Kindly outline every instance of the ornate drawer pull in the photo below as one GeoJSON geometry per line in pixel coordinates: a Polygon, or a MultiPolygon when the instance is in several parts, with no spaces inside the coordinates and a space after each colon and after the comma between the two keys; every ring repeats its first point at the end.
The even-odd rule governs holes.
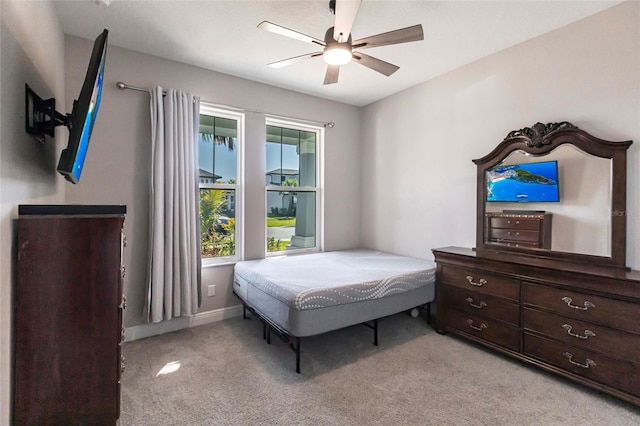
{"type": "MultiPolygon", "coordinates": [[[[519,232],[515,232],[514,236],[517,237],[521,236],[520,235],[520,233],[519,232]]],[[[511,234],[511,230],[510,232],[509,230],[507,234],[510,236],[511,236],[512,232],[511,234]]]]}
{"type": "Polygon", "coordinates": [[[125,371],[125,362],[124,355],[121,355],[121,372],[124,373],[125,371]]]}
{"type": "Polygon", "coordinates": [[[479,304],[474,304],[473,302],[473,298],[469,297],[465,299],[469,304],[471,306],[478,309],[482,309],[482,308],[487,306],[487,305],[484,301],[480,301],[479,304]]]}
{"type": "Polygon", "coordinates": [[[587,358],[585,364],[582,364],[578,362],[573,361],[572,359],[573,355],[572,354],[568,352],[564,352],[563,354],[568,360],[571,364],[578,366],[582,368],[588,369],[588,368],[597,366],[597,364],[592,360],[587,358]]]}
{"type": "Polygon", "coordinates": [[[127,239],[126,235],[123,235],[123,247],[127,247],[127,239]]]}
{"type": "Polygon", "coordinates": [[[125,266],[122,266],[121,268],[122,278],[126,278],[126,270],[125,266]]]}
{"type": "Polygon", "coordinates": [[[124,342],[126,338],[125,328],[123,326],[121,329],[121,342],[124,342]]]}
{"type": "Polygon", "coordinates": [[[586,329],[583,336],[581,335],[576,334],[572,333],[572,326],[568,324],[564,324],[562,327],[566,330],[569,335],[576,338],[584,340],[586,340],[590,337],[596,337],[595,333],[590,330],[586,329]]]}
{"type": "Polygon", "coordinates": [[[121,303],[119,307],[121,309],[125,309],[126,307],[126,295],[123,295],[121,301],[121,303]]]}
{"type": "Polygon", "coordinates": [[[582,307],[570,304],[572,303],[572,299],[569,297],[563,297],[562,300],[563,301],[567,304],[567,306],[571,308],[585,311],[589,309],[590,308],[595,308],[596,306],[592,303],[588,301],[585,301],[583,305],[585,306],[583,307],[582,307]]]}
{"type": "MultiPolygon", "coordinates": [[[[511,224],[512,223],[511,220],[507,220],[507,224],[511,224]]],[[[515,223],[515,225],[519,225],[520,221],[519,223],[518,219],[515,223]]]]}
{"type": "Polygon", "coordinates": [[[480,323],[480,326],[474,326],[473,323],[474,321],[470,319],[469,319],[466,321],[471,328],[476,330],[478,331],[482,331],[488,327],[483,323],[480,323]]]}
{"type": "Polygon", "coordinates": [[[477,286],[479,287],[485,285],[483,284],[487,284],[487,282],[485,279],[481,278],[477,283],[475,282],[473,282],[473,277],[469,275],[467,276],[466,277],[467,281],[472,285],[477,286]]]}

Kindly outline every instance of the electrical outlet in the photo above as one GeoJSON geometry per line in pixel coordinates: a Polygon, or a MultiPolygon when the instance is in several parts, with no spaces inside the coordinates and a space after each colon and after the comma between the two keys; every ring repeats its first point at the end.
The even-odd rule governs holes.
{"type": "Polygon", "coordinates": [[[208,288],[208,296],[211,297],[215,296],[215,285],[209,285],[208,288]]]}

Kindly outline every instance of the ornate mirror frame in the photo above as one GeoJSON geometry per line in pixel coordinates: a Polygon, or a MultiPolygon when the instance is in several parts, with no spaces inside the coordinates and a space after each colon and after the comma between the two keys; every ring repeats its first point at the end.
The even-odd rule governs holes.
{"type": "Polygon", "coordinates": [[[477,211],[476,234],[476,250],[486,250],[518,252],[525,254],[577,262],[586,262],[625,268],[626,262],[626,183],[627,171],[626,152],[633,141],[624,141],[618,142],[602,140],[591,135],[568,122],[550,123],[544,124],[539,122],[531,127],[511,131],[497,147],[487,155],[473,161],[477,166],[477,211]],[[487,243],[487,229],[485,229],[486,197],[486,186],[485,179],[486,171],[498,165],[512,152],[520,151],[537,156],[548,154],[562,144],[569,144],[588,154],[598,157],[612,160],[611,169],[611,203],[610,207],[611,217],[611,252],[609,257],[575,253],[554,251],[536,248],[510,247],[499,247],[495,244],[487,243]]]}

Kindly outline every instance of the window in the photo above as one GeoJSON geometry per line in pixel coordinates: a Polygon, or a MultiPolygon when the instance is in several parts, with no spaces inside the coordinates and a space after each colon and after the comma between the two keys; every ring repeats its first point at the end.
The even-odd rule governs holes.
{"type": "Polygon", "coordinates": [[[323,133],[321,128],[305,126],[283,121],[268,119],[266,129],[266,214],[267,236],[266,246],[268,254],[296,251],[315,251],[321,248],[321,233],[320,220],[321,205],[320,192],[321,172],[320,162],[321,158],[320,150],[323,133]]]}
{"type": "Polygon", "coordinates": [[[242,133],[244,119],[243,115],[215,109],[203,104],[200,111],[199,136],[199,172],[201,251],[204,265],[231,262],[239,260],[242,252],[241,247],[242,218],[240,201],[242,200],[241,163],[243,142],[242,133]]]}

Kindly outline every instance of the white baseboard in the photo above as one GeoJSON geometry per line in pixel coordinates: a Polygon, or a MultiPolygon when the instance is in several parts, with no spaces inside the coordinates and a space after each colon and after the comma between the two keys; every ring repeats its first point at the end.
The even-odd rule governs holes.
{"type": "Polygon", "coordinates": [[[203,325],[231,318],[237,317],[242,315],[242,304],[196,314],[192,317],[181,317],[157,323],[152,323],[129,327],[125,328],[126,337],[125,342],[130,342],[136,340],[158,335],[179,330],[203,325]]]}

